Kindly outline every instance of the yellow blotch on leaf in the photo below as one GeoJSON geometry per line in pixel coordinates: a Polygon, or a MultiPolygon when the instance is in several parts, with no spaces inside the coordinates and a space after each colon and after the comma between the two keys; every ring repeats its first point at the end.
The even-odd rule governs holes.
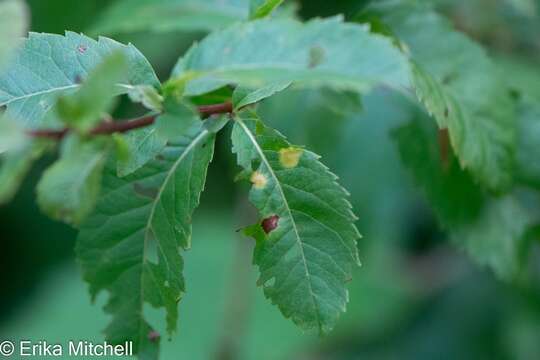
{"type": "Polygon", "coordinates": [[[262,189],[266,187],[268,180],[266,176],[260,172],[256,171],[252,173],[250,180],[253,184],[255,188],[260,189],[262,189]]]}
{"type": "Polygon", "coordinates": [[[284,148],[279,151],[280,162],[283,167],[286,168],[293,168],[297,166],[303,153],[303,149],[294,147],[290,147],[288,148],[284,148]]]}

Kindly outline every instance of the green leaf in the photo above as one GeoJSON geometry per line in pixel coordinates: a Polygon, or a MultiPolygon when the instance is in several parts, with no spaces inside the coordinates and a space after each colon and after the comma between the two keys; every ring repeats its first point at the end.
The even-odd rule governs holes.
{"type": "Polygon", "coordinates": [[[353,268],[359,264],[356,241],[360,236],[354,224],[356,219],[347,200],[348,193],[336,182],[337,177],[318,161],[319,157],[311,152],[292,146],[278,132],[266,127],[257,119],[244,114],[236,119],[233,134],[233,151],[237,154],[239,163],[245,170],[253,184],[249,199],[259,211],[263,222],[247,230],[257,241],[254,259],[260,270],[259,284],[263,286],[265,295],[299,326],[305,329],[318,329],[320,333],[326,333],[332,329],[341,313],[345,311],[348,295],[344,284],[351,279],[353,268]]]}
{"type": "Polygon", "coordinates": [[[130,132],[123,136],[128,152],[128,156],[124,159],[117,161],[118,172],[118,176],[123,177],[128,175],[134,172],[159,155],[166,145],[168,141],[173,141],[179,137],[183,136],[185,132],[201,121],[199,114],[195,109],[182,102],[179,102],[173,99],[169,99],[165,102],[163,113],[157,117],[156,124],[145,128],[130,132]]]}
{"type": "Polygon", "coordinates": [[[128,95],[133,102],[140,103],[146,108],[160,113],[163,109],[163,98],[158,92],[155,87],[147,85],[140,85],[132,87],[129,91],[128,95]]]}
{"type": "Polygon", "coordinates": [[[0,154],[9,151],[13,151],[21,148],[25,146],[31,139],[26,135],[24,131],[17,123],[6,116],[0,113],[0,154]]]}
{"type": "Polygon", "coordinates": [[[340,17],[324,20],[317,19],[304,24],[293,20],[282,19],[274,20],[261,20],[233,26],[223,31],[211,35],[190,49],[184,58],[179,61],[173,73],[176,78],[171,81],[185,85],[184,94],[188,96],[197,95],[209,92],[227,84],[236,84],[256,88],[279,82],[295,81],[302,85],[326,86],[363,92],[377,85],[386,85],[400,89],[409,85],[409,70],[407,60],[392,44],[390,40],[376,34],[371,34],[366,26],[344,23],[340,17]]]}
{"type": "Polygon", "coordinates": [[[263,18],[270,15],[272,12],[284,2],[284,0],[250,0],[250,14],[251,19],[263,18]]]}
{"type": "Polygon", "coordinates": [[[132,45],[124,45],[107,38],[101,38],[95,41],[85,36],[71,32],[66,32],[65,36],[50,34],[31,33],[24,43],[21,49],[8,68],[0,76],[0,106],[7,106],[7,113],[13,118],[21,121],[26,127],[36,128],[61,124],[43,124],[45,115],[55,103],[58,97],[72,92],[80,87],[89,73],[109,55],[120,50],[127,58],[126,78],[118,84],[116,94],[127,93],[131,86],[144,85],[159,86],[159,82],[151,66],[141,53],[132,45]]]}
{"type": "Polygon", "coordinates": [[[236,88],[232,99],[234,108],[237,110],[249,105],[255,104],[280,92],[288,88],[292,84],[286,80],[285,82],[280,82],[272,83],[268,85],[258,89],[253,89],[241,86],[236,88]]]}
{"type": "Polygon", "coordinates": [[[249,0],[207,0],[203,1],[197,0],[121,0],[116,2],[105,11],[90,31],[94,34],[110,34],[140,31],[166,32],[171,31],[209,31],[218,29],[240,20],[248,19],[248,8],[249,0]]]}
{"type": "Polygon", "coordinates": [[[518,105],[517,134],[516,167],[516,180],[522,184],[531,186],[540,189],[540,158],[537,154],[540,147],[540,74],[538,71],[538,64],[529,59],[517,57],[499,57],[497,63],[502,70],[506,75],[505,79],[508,83],[510,88],[519,99],[518,105]]]}
{"type": "Polygon", "coordinates": [[[494,271],[499,278],[506,280],[511,280],[518,274],[522,266],[520,259],[520,249],[523,245],[526,233],[531,223],[530,213],[526,210],[514,196],[510,195],[502,198],[491,200],[482,213],[479,219],[473,223],[453,229],[451,236],[454,242],[462,247],[477,263],[488,267],[494,271]]]}
{"type": "MultiPolygon", "coordinates": [[[[506,94],[497,90],[488,89],[482,94],[490,96],[485,92],[497,93],[487,100],[494,106],[489,108],[482,104],[474,104],[475,100],[470,98],[458,100],[436,80],[418,67],[413,65],[413,79],[418,98],[423,102],[429,112],[435,118],[441,129],[448,129],[452,146],[459,158],[462,167],[470,170],[482,184],[493,190],[505,190],[511,185],[512,180],[513,158],[515,150],[516,137],[514,105],[506,94]]],[[[474,82],[476,80],[472,79],[468,81],[474,82]]]]}
{"type": "Polygon", "coordinates": [[[9,61],[15,50],[18,46],[27,26],[28,20],[28,16],[26,7],[22,1],[16,0],[5,0],[0,3],[0,70],[9,61]]]}
{"type": "Polygon", "coordinates": [[[236,90],[230,86],[226,86],[216,90],[212,92],[201,95],[200,96],[190,97],[189,100],[192,104],[197,105],[209,105],[221,103],[230,102],[233,95],[236,90]]]}
{"type": "Polygon", "coordinates": [[[539,64],[533,60],[525,57],[511,56],[506,56],[496,58],[497,65],[505,75],[505,80],[511,90],[519,95],[519,97],[540,103],[540,73],[538,70],[539,64]]]}
{"type": "Polygon", "coordinates": [[[71,135],[63,142],[60,159],[45,171],[37,187],[37,201],[43,212],[53,218],[70,224],[77,225],[93,210],[99,195],[103,168],[107,158],[109,147],[105,139],[99,139],[84,141],[75,135],[71,135]]]}
{"type": "Polygon", "coordinates": [[[96,125],[101,122],[104,114],[109,111],[113,103],[115,85],[123,80],[127,62],[123,53],[119,52],[115,52],[107,57],[94,69],[89,74],[87,79],[82,85],[78,91],[73,94],[60,97],[55,107],[55,112],[59,119],[69,127],[77,130],[83,133],[87,133],[96,125]]]}
{"type": "Polygon", "coordinates": [[[447,229],[461,224],[473,222],[480,214],[484,201],[482,192],[469,173],[461,169],[457,160],[449,147],[447,133],[436,129],[435,125],[426,122],[425,116],[418,114],[411,122],[393,131],[392,135],[397,143],[403,163],[411,170],[417,183],[422,187],[441,224],[447,229]]]}
{"type": "Polygon", "coordinates": [[[145,304],[158,308],[166,308],[167,330],[172,333],[176,327],[179,302],[184,292],[183,261],[179,251],[191,247],[191,221],[205,183],[207,168],[212,158],[214,147],[214,134],[208,128],[213,120],[208,124],[198,124],[178,142],[169,144],[160,155],[138,171],[124,178],[117,178],[115,165],[112,161],[106,169],[103,181],[103,191],[95,211],[82,226],[77,245],[77,255],[83,270],[85,280],[89,282],[91,295],[95,298],[102,290],[109,291],[110,298],[105,310],[112,315],[112,321],[105,331],[108,341],[115,343],[132,341],[140,359],[157,359],[159,340],[154,337],[154,327],[146,321],[145,304]]]}
{"type": "Polygon", "coordinates": [[[190,105],[181,101],[178,101],[174,99],[168,99],[165,104],[165,112],[159,116],[156,121],[157,134],[164,139],[169,140],[173,140],[178,137],[183,135],[185,131],[192,127],[201,121],[200,115],[196,109],[190,105]]]}
{"type": "Polygon", "coordinates": [[[520,107],[519,111],[520,115],[518,121],[518,146],[516,156],[516,176],[519,181],[525,184],[533,186],[540,189],[540,158],[539,154],[540,144],[540,104],[528,102],[524,102],[520,107]]]}
{"type": "Polygon", "coordinates": [[[24,130],[15,122],[3,114],[0,114],[0,205],[4,204],[12,200],[33,163],[42,156],[49,146],[48,141],[40,141],[27,136],[24,130]]]}
{"type": "Polygon", "coordinates": [[[535,0],[506,0],[507,3],[523,16],[531,17],[532,18],[538,16],[538,6],[540,6],[535,0]]]}
{"type": "Polygon", "coordinates": [[[394,6],[395,2],[378,2],[374,5],[382,15],[383,19],[409,48],[411,58],[418,65],[412,65],[413,80],[418,96],[422,100],[441,128],[448,128],[452,145],[460,160],[463,167],[468,168],[482,184],[495,191],[500,191],[509,187],[512,181],[512,171],[516,137],[515,120],[515,105],[497,67],[481,47],[459,32],[454,31],[450,23],[422,4],[415,6],[394,6]]]}
{"type": "Polygon", "coordinates": [[[134,172],[156,157],[166,147],[166,139],[158,135],[156,126],[150,126],[144,128],[138,129],[130,132],[122,136],[125,142],[124,144],[127,148],[125,151],[127,157],[123,159],[118,159],[117,164],[117,175],[120,177],[124,177],[134,172]]]}
{"type": "Polygon", "coordinates": [[[17,146],[16,149],[12,149],[4,153],[0,154],[0,204],[5,204],[12,200],[26,175],[35,161],[39,159],[49,147],[48,142],[28,141],[21,146],[17,146]]]}

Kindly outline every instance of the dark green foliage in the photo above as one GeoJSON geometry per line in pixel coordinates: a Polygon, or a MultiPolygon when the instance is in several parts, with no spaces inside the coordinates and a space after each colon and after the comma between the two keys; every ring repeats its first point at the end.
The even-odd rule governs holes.
{"type": "MultiPolygon", "coordinates": [[[[363,97],[375,89],[383,107],[393,107],[400,96],[399,113],[406,120],[389,133],[405,167],[423,192],[446,238],[506,282],[525,281],[540,220],[538,193],[540,186],[540,102],[538,64],[501,56],[494,58],[479,44],[457,30],[449,20],[428,3],[416,1],[344,2],[338,13],[362,12],[349,23],[343,16],[298,20],[293,2],[277,0],[159,0],[118,0],[100,14],[89,30],[96,35],[131,33],[212,32],[193,44],[177,61],[171,76],[160,81],[146,57],[132,44],[125,45],[105,37],[94,38],[68,31],[63,35],[30,32],[22,41],[28,18],[23,1],[5,0],[0,5],[0,204],[12,200],[34,162],[55,150],[59,158],[46,167],[37,186],[37,203],[44,214],[80,229],[76,248],[77,258],[94,300],[102,293],[109,295],[104,311],[112,317],[104,334],[113,343],[132,341],[140,359],[151,360],[159,358],[161,340],[177,331],[179,304],[187,290],[184,274],[184,254],[192,245],[192,219],[198,207],[215,150],[230,145],[243,172],[236,178],[251,181],[249,197],[260,218],[243,232],[256,240],[253,261],[260,271],[258,284],[270,302],[302,329],[325,334],[334,328],[350,300],[347,283],[354,277],[360,262],[358,249],[363,247],[347,192],[316,154],[291,142],[269,124],[282,123],[295,136],[321,147],[329,158],[347,168],[362,169],[362,178],[369,179],[372,169],[361,167],[357,148],[340,151],[347,120],[363,111],[363,97]],[[112,119],[118,102],[138,116],[131,120],[112,119]],[[232,141],[214,142],[227,125],[232,129],[232,141]]],[[[394,256],[377,254],[386,244],[367,249],[364,258],[369,268],[396,276],[399,270],[372,265],[394,256]]],[[[364,205],[362,217],[374,219],[398,202],[377,201],[376,206],[364,205]]],[[[384,229],[387,219],[376,219],[378,235],[397,236],[401,228],[384,229]]],[[[231,169],[210,180],[222,186],[233,178],[231,169]]],[[[521,14],[535,8],[514,0],[508,5],[521,14]]],[[[380,150],[374,141],[360,149],[372,154],[380,150]]],[[[301,9],[304,15],[319,5],[315,1],[301,9]]],[[[371,184],[388,182],[393,179],[370,179],[371,184]]],[[[374,127],[391,120],[381,115],[374,127]]],[[[405,189],[407,178],[394,179],[405,189]]],[[[336,6],[325,4],[329,13],[336,12],[336,6]]],[[[380,291],[392,293],[385,283],[380,291]]]]}

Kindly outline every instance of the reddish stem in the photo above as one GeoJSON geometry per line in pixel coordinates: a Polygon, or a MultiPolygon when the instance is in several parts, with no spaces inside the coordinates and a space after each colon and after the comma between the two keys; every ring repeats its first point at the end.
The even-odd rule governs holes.
{"type": "Polygon", "coordinates": [[[198,110],[201,115],[201,116],[206,117],[216,114],[232,113],[233,111],[233,106],[231,102],[224,102],[226,103],[198,106],[198,110]]]}
{"type": "MultiPolygon", "coordinates": [[[[152,125],[155,121],[158,115],[151,115],[146,117],[118,122],[105,122],[99,125],[89,132],[92,135],[107,135],[115,133],[123,133],[152,125]]],[[[231,102],[226,102],[221,104],[207,105],[201,106],[197,109],[203,118],[218,114],[225,114],[233,112],[233,107],[231,102]]],[[[61,140],[69,133],[70,129],[68,128],[57,130],[33,130],[26,133],[30,136],[40,138],[46,138],[54,140],[61,140]]]]}
{"type": "Polygon", "coordinates": [[[440,156],[441,161],[444,169],[447,170],[450,164],[450,157],[449,159],[450,151],[450,141],[448,129],[440,129],[438,132],[438,137],[440,156]]]}

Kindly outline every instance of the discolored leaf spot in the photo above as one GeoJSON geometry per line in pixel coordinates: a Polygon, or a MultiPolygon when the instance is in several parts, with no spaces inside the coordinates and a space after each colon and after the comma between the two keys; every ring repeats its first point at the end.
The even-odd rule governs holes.
{"type": "Polygon", "coordinates": [[[309,56],[309,68],[314,68],[321,64],[324,60],[325,56],[325,52],[323,48],[319,46],[315,46],[311,48],[310,47],[309,56]]]}
{"type": "Polygon", "coordinates": [[[263,220],[261,225],[266,234],[268,234],[277,228],[279,224],[279,219],[280,219],[278,215],[273,215],[263,220]]]}
{"type": "Polygon", "coordinates": [[[279,132],[264,125],[255,112],[246,111],[236,116],[232,137],[234,151],[238,156],[238,162],[250,175],[255,164],[259,164],[259,168],[268,178],[267,187],[262,191],[251,190],[249,198],[261,215],[261,222],[244,229],[244,234],[254,238],[256,242],[253,260],[260,270],[259,284],[268,298],[279,307],[283,314],[305,330],[316,329],[322,334],[329,332],[334,326],[340,314],[345,310],[348,298],[345,282],[351,277],[353,267],[359,264],[356,241],[360,236],[354,224],[356,218],[347,199],[348,193],[337,182],[337,176],[330,172],[326,166],[319,161],[319,156],[300,147],[292,145],[279,132]],[[284,168],[283,163],[288,166],[297,166],[291,169],[284,168]]]}
{"type": "Polygon", "coordinates": [[[258,189],[262,189],[266,187],[268,180],[266,176],[258,171],[255,171],[251,176],[250,180],[254,186],[254,187],[258,189]]]}
{"type": "Polygon", "coordinates": [[[39,105],[42,109],[46,110],[50,108],[50,104],[45,100],[41,99],[43,100],[40,100],[38,104],[39,104],[39,105]]]}
{"type": "Polygon", "coordinates": [[[159,332],[153,330],[148,333],[148,337],[149,341],[153,342],[157,342],[160,338],[160,336],[159,332]]]}
{"type": "Polygon", "coordinates": [[[285,168],[295,168],[298,164],[303,153],[303,149],[302,149],[295,147],[291,147],[287,148],[284,148],[279,151],[279,157],[281,165],[285,168]]]}
{"type": "Polygon", "coordinates": [[[88,49],[86,45],[82,44],[78,46],[77,50],[78,50],[80,54],[84,54],[87,50],[88,49]]]}
{"type": "Polygon", "coordinates": [[[139,183],[134,183],[133,186],[134,191],[139,195],[145,198],[155,199],[156,198],[158,194],[158,190],[154,188],[147,188],[143,186],[139,183]]]}

